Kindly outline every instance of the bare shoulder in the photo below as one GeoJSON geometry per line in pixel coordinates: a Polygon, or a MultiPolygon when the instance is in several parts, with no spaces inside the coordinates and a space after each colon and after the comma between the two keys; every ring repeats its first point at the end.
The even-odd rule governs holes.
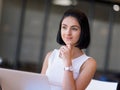
{"type": "Polygon", "coordinates": [[[96,60],[94,58],[90,58],[87,60],[86,61],[82,66],[82,70],[83,69],[87,68],[88,70],[92,69],[94,72],[96,70],[97,64],[96,60]]]}
{"type": "Polygon", "coordinates": [[[96,64],[96,60],[95,59],[91,57],[92,58],[87,58],[89,59],[85,62],[87,63],[91,63],[96,64]]]}
{"type": "Polygon", "coordinates": [[[45,57],[45,59],[48,59],[51,54],[53,51],[51,51],[47,53],[45,57]]]}
{"type": "Polygon", "coordinates": [[[85,67],[91,68],[94,69],[92,68],[96,69],[97,65],[96,60],[93,58],[89,58],[84,64],[85,67]]]}
{"type": "Polygon", "coordinates": [[[46,54],[45,58],[49,58],[49,56],[53,53],[57,51],[57,49],[55,49],[51,51],[46,54]]]}
{"type": "Polygon", "coordinates": [[[89,58],[86,62],[86,64],[90,65],[95,66],[97,65],[96,60],[93,58],[89,58]]]}
{"type": "Polygon", "coordinates": [[[49,57],[53,51],[51,51],[47,53],[46,56],[47,57],[49,57]]]}

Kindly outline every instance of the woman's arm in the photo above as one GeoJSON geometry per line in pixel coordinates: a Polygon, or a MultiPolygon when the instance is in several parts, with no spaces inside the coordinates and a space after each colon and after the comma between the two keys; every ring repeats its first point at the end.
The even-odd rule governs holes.
{"type": "Polygon", "coordinates": [[[93,77],[95,73],[96,69],[96,61],[93,59],[91,58],[85,62],[82,66],[80,71],[80,75],[79,75],[77,80],[75,81],[73,77],[73,72],[69,71],[64,71],[63,87],[63,90],[85,90],[85,88],[86,88],[93,77]]]}
{"type": "Polygon", "coordinates": [[[42,67],[41,74],[45,74],[48,67],[48,59],[52,52],[49,52],[46,56],[42,67]]]}
{"type": "Polygon", "coordinates": [[[89,58],[82,66],[80,72],[80,74],[77,80],[76,81],[76,90],[85,90],[85,89],[88,85],[93,77],[96,71],[96,62],[93,58],[89,58]]]}

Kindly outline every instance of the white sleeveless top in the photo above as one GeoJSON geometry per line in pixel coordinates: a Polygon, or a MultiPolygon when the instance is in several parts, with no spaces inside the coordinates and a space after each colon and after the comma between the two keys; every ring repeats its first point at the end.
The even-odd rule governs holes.
{"type": "MultiPolygon", "coordinates": [[[[48,61],[48,67],[46,73],[47,76],[51,85],[51,90],[62,90],[62,84],[64,72],[64,65],[63,61],[59,56],[59,50],[55,49],[51,54],[48,61]]],[[[87,59],[91,57],[89,57],[85,54],[83,54],[83,55],[79,57],[74,59],[73,61],[72,59],[73,73],[74,79],[78,79],[76,78],[78,77],[80,73],[79,72],[82,65],[86,60],[89,60],[87,59]]]]}

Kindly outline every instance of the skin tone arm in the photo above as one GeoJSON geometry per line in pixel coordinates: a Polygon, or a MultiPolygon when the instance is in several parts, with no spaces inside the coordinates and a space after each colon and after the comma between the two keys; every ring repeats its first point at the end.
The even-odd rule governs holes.
{"type": "Polygon", "coordinates": [[[52,52],[50,52],[46,55],[43,65],[41,72],[41,74],[45,74],[48,67],[48,59],[50,55],[52,52]]]}
{"type": "MultiPolygon", "coordinates": [[[[93,77],[96,70],[96,63],[94,59],[91,58],[85,62],[82,66],[82,69],[81,67],[79,78],[78,76],[77,80],[74,80],[73,76],[73,72],[69,71],[64,71],[63,86],[63,90],[85,90],[85,89],[89,83],[90,81],[93,77]]],[[[61,47],[60,51],[61,49],[61,57],[63,58],[65,65],[66,66],[70,66],[72,65],[71,60],[72,57],[69,56],[72,56],[71,51],[72,53],[72,49],[71,46],[63,46],[65,47],[61,47]]]]}
{"type": "Polygon", "coordinates": [[[92,77],[93,79],[93,76],[96,70],[96,64],[94,60],[90,59],[86,62],[85,62],[83,66],[82,67],[82,71],[81,69],[80,74],[77,80],[76,81],[73,79],[73,75],[72,72],[68,71],[65,71],[64,73],[63,90],[85,90],[85,89],[89,83],[91,79],[92,77]]]}

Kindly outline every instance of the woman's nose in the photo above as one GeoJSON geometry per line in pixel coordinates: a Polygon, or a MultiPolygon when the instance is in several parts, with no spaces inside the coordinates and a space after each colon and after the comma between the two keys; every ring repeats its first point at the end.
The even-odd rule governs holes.
{"type": "Polygon", "coordinates": [[[66,33],[68,34],[71,34],[71,30],[69,29],[68,28],[66,33]]]}

